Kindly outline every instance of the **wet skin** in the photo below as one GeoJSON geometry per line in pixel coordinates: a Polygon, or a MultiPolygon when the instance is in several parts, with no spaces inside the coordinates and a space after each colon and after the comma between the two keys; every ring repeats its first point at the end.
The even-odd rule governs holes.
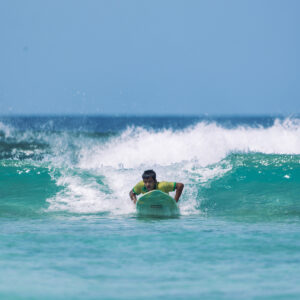
{"type": "Polygon", "coordinates": [[[143,179],[143,181],[147,190],[149,191],[154,190],[156,185],[156,181],[151,177],[143,179]]]}

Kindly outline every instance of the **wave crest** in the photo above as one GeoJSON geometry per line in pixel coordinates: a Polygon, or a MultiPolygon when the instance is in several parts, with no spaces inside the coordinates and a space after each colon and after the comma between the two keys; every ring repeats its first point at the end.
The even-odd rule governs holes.
{"type": "Polygon", "coordinates": [[[255,128],[240,126],[236,128],[230,129],[225,128],[215,123],[201,122],[194,126],[181,130],[174,131],[169,129],[167,130],[155,131],[132,127],[124,131],[120,136],[113,138],[103,145],[96,144],[87,148],[83,147],[80,152],[80,157],[79,166],[83,168],[89,168],[105,166],[131,168],[136,168],[142,165],[146,167],[156,166],[157,165],[166,166],[191,160],[196,161],[199,165],[204,166],[215,163],[221,160],[231,153],[244,153],[257,152],[269,154],[300,154],[300,121],[287,119],[285,120],[276,120],[273,126],[268,128],[259,127],[255,128]]]}

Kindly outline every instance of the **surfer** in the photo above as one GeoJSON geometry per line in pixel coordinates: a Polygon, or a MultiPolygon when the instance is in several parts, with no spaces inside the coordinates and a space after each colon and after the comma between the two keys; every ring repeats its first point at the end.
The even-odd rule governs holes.
{"type": "Polygon", "coordinates": [[[136,204],[137,200],[136,196],[142,193],[143,194],[153,190],[159,190],[168,194],[168,193],[176,190],[176,193],[174,198],[176,202],[178,202],[181,195],[184,187],[184,183],[174,182],[165,182],[167,181],[158,182],[156,179],[156,173],[152,170],[145,170],[141,178],[144,179],[137,184],[136,183],[135,187],[131,190],[129,194],[132,201],[136,204]]]}

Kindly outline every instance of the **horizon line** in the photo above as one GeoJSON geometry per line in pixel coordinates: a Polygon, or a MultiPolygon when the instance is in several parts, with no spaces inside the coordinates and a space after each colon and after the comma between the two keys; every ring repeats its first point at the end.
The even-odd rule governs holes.
{"type": "Polygon", "coordinates": [[[236,117],[300,117],[300,113],[295,113],[258,113],[256,114],[252,113],[248,114],[244,113],[232,114],[211,114],[207,113],[199,114],[139,114],[107,113],[98,114],[94,113],[35,113],[13,114],[0,114],[0,118],[5,117],[3,118],[10,117],[176,117],[203,118],[236,117]]]}

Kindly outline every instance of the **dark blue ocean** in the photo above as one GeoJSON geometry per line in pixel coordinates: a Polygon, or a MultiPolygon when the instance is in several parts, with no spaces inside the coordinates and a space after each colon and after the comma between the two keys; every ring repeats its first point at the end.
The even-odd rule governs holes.
{"type": "Polygon", "coordinates": [[[0,299],[216,299],[300,299],[300,117],[248,116],[215,117],[87,116],[1,116],[0,124],[0,299]],[[151,218],[139,217],[128,193],[140,179],[144,169],[154,169],[159,180],[183,182],[185,187],[179,203],[180,215],[174,218],[151,218]]]}

